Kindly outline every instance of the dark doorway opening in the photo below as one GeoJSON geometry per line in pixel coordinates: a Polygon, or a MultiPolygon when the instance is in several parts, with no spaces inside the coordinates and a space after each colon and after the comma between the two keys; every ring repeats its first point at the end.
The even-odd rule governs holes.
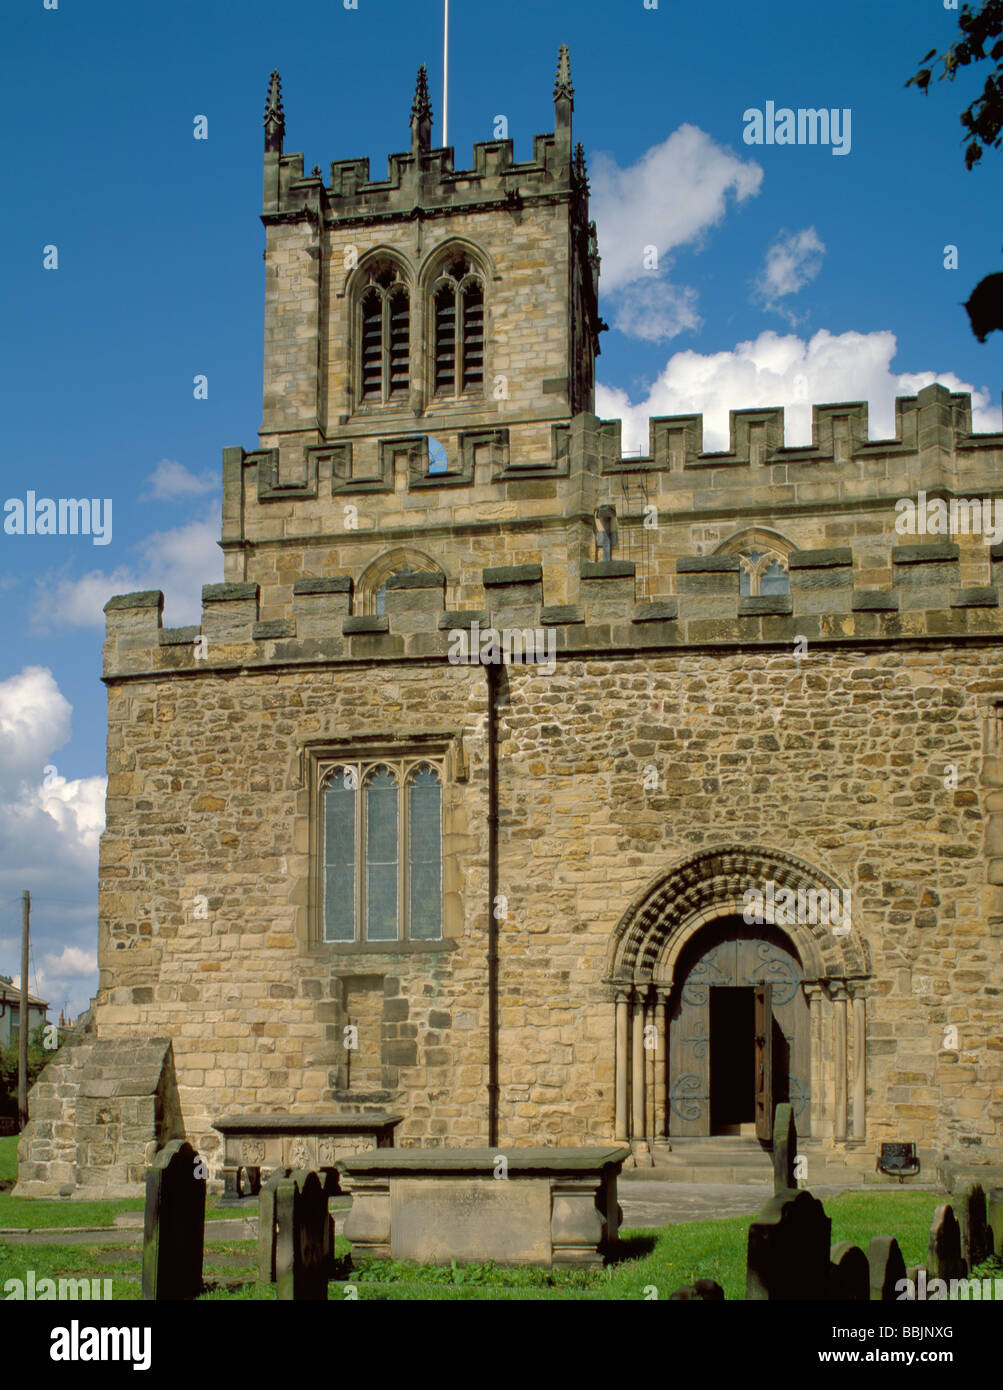
{"type": "Polygon", "coordinates": [[[752,987],[719,987],[710,989],[710,1061],[711,1133],[737,1133],[738,1127],[755,1124],[755,1080],[754,991],[752,987]]]}

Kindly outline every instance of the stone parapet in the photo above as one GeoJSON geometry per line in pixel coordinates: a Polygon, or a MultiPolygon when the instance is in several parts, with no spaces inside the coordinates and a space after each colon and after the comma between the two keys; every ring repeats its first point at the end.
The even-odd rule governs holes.
{"type": "Polygon", "coordinates": [[[456,658],[455,634],[487,630],[549,633],[559,653],[739,645],[785,645],[803,637],[817,642],[914,641],[925,639],[1003,637],[999,584],[961,586],[957,545],[895,546],[890,552],[893,586],[883,589],[855,583],[854,554],[850,547],[796,552],[790,556],[791,595],[740,596],[738,559],[734,556],[684,557],[677,562],[678,595],[669,600],[639,601],[633,562],[585,563],[578,576],[578,604],[546,604],[549,572],[538,564],[484,569],[478,608],[447,611],[443,574],[406,574],[393,577],[386,587],[384,614],[351,614],[351,581],[346,577],[297,580],[291,618],[258,621],[257,586],[244,584],[206,586],[202,626],[161,628],[162,595],[145,593],[112,599],[106,609],[105,677],[340,661],[456,658]]]}

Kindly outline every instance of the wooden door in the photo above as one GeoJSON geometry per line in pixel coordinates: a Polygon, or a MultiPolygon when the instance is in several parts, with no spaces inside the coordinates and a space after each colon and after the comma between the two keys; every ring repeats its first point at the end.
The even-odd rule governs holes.
{"type": "Polygon", "coordinates": [[[770,1012],[772,1019],[769,1041],[772,1064],[770,1117],[775,1104],[789,1100],[794,1109],[798,1132],[802,1137],[810,1133],[810,1035],[808,1003],[801,986],[802,970],[795,954],[780,932],[745,924],[741,918],[727,918],[708,925],[696,936],[682,960],[669,1008],[669,1044],[665,1096],[669,1135],[694,1136],[711,1134],[711,1087],[710,988],[771,986],[770,1012]]]}
{"type": "Polygon", "coordinates": [[[675,1136],[706,1136],[710,1134],[709,991],[705,988],[690,988],[681,990],[670,1019],[669,1071],[667,1100],[669,1134],[675,1136]]]}
{"type": "Polygon", "coordinates": [[[771,1143],[773,1132],[774,1094],[772,985],[768,983],[754,986],[754,1028],[756,1085],[755,1102],[756,1137],[762,1141],[771,1143]]]}

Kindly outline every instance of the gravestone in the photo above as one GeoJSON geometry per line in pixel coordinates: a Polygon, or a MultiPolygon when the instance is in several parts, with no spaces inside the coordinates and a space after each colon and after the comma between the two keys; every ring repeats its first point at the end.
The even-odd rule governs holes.
{"type": "Polygon", "coordinates": [[[875,1236],[870,1241],[867,1254],[869,1269],[870,1301],[897,1301],[899,1296],[896,1286],[906,1279],[906,1271],[903,1258],[896,1239],[889,1236],[875,1236]]]}
{"type": "Polygon", "coordinates": [[[205,1165],[193,1147],[186,1140],[172,1140],[155,1158],[146,1175],[146,1200],[144,1222],[142,1277],[142,1300],[147,1301],[173,1301],[193,1299],[202,1291],[206,1188],[205,1165]]]}
{"type": "Polygon", "coordinates": [[[776,1108],[774,1122],[773,1142],[774,1196],[797,1188],[795,1166],[797,1146],[797,1136],[793,1108],[789,1103],[781,1103],[776,1108]]]}
{"type": "Polygon", "coordinates": [[[992,1241],[994,1252],[998,1257],[1003,1258],[1003,1188],[997,1187],[990,1190],[988,1198],[988,1218],[987,1223],[989,1236],[992,1241]]]}
{"type": "Polygon", "coordinates": [[[258,1247],[257,1259],[258,1269],[258,1282],[275,1282],[276,1222],[275,1193],[279,1181],[289,1178],[294,1170],[288,1167],[280,1167],[275,1169],[263,1185],[259,1194],[258,1247]]]}
{"type": "Polygon", "coordinates": [[[822,1203],[804,1190],[776,1195],[768,1201],[749,1229],[746,1298],[754,1301],[785,1300],[818,1301],[828,1297],[831,1222],[825,1213],[822,1203]]]}
{"type": "Polygon", "coordinates": [[[724,1301],[724,1295],[723,1290],[717,1282],[709,1279],[698,1279],[693,1284],[676,1290],[669,1295],[669,1301],[724,1301]]]}
{"type": "Polygon", "coordinates": [[[927,1270],[929,1279],[938,1278],[946,1280],[967,1277],[967,1267],[961,1253],[961,1232],[951,1204],[937,1206],[930,1230],[927,1270]]]}
{"type": "Polygon", "coordinates": [[[275,1277],[278,1301],[326,1301],[328,1296],[328,1258],[326,1232],[328,1225],[327,1199],[322,1181],[316,1172],[298,1169],[286,1177],[280,1177],[274,1187],[275,1215],[275,1277]]]}
{"type": "Polygon", "coordinates": [[[830,1299],[837,1301],[870,1301],[870,1272],[868,1258],[859,1247],[845,1241],[832,1246],[830,1257],[830,1299]]]}
{"type": "MultiPolygon", "coordinates": [[[[258,1282],[276,1282],[276,1247],[277,1243],[276,1188],[279,1182],[292,1176],[295,1170],[288,1166],[275,1169],[262,1186],[259,1196],[257,1267],[258,1282]]],[[[324,1252],[326,1267],[330,1275],[333,1266],[335,1233],[333,1217],[327,1214],[326,1204],[328,1198],[340,1193],[337,1172],[330,1171],[321,1179],[325,1198],[324,1252]]]]}
{"type": "Polygon", "coordinates": [[[991,1252],[991,1242],[987,1225],[986,1198],[982,1185],[977,1182],[968,1182],[954,1199],[958,1207],[961,1235],[961,1251],[970,1271],[983,1262],[991,1252]]]}

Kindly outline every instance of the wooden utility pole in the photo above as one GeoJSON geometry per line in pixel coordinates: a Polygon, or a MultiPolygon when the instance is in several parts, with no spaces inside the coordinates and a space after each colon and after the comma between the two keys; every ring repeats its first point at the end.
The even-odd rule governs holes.
{"type": "Polygon", "coordinates": [[[28,997],[30,911],[30,893],[25,889],[22,898],[22,952],[20,994],[18,1095],[19,1124],[22,1133],[28,1122],[28,1040],[30,1021],[28,997]]]}

